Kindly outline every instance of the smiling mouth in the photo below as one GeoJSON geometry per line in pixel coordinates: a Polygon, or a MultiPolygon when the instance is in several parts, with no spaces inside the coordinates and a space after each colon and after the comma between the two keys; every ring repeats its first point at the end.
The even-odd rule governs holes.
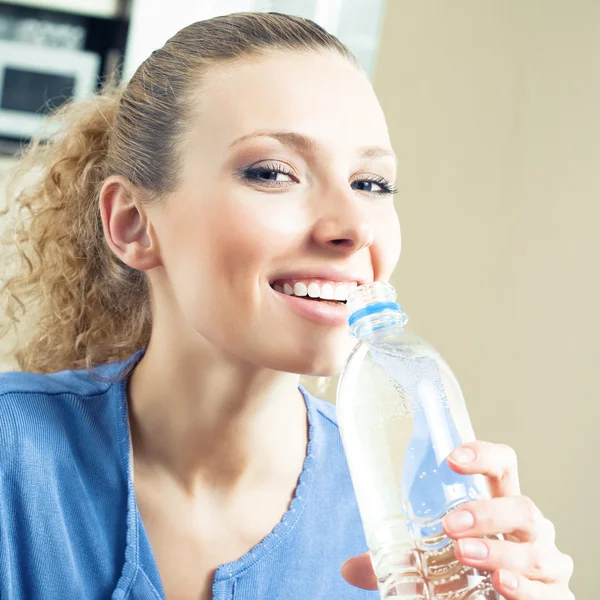
{"type": "Polygon", "coordinates": [[[338,306],[347,304],[348,293],[358,286],[358,282],[341,282],[318,280],[277,280],[270,283],[271,288],[276,292],[290,296],[312,301],[320,302],[338,306]]]}
{"type": "Polygon", "coordinates": [[[271,288],[275,291],[279,293],[287,295],[301,299],[310,301],[323,303],[336,306],[343,305],[347,305],[347,300],[341,300],[329,299],[318,297],[312,297],[307,294],[302,295],[298,294],[285,294],[284,289],[279,289],[273,284],[271,284],[271,288]]]}

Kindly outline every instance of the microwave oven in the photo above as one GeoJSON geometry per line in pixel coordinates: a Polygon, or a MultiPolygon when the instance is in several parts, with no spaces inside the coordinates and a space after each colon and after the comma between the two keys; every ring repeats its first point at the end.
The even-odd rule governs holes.
{"type": "Polygon", "coordinates": [[[56,48],[10,40],[0,40],[0,138],[11,138],[21,140],[28,140],[39,132],[50,112],[71,99],[81,99],[93,94],[97,90],[101,60],[100,56],[96,53],[79,49],[56,48]]]}

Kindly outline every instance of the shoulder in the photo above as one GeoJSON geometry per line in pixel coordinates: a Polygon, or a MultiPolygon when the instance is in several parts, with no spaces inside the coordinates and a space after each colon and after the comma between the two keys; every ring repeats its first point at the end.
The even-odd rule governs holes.
{"type": "Polygon", "coordinates": [[[126,410],[123,400],[124,385],[97,380],[86,371],[65,371],[46,375],[23,372],[0,373],[0,503],[10,510],[25,510],[21,517],[25,520],[36,517],[28,508],[29,498],[35,498],[32,505],[44,510],[61,511],[74,498],[84,493],[96,498],[99,485],[116,490],[123,475],[126,410]]]}
{"type": "Polygon", "coordinates": [[[21,397],[25,403],[27,398],[31,401],[40,400],[51,396],[62,397],[92,397],[106,394],[119,379],[119,375],[134,357],[123,361],[105,364],[90,370],[86,369],[78,370],[66,370],[49,374],[43,374],[28,372],[0,372],[0,408],[6,403],[8,398],[21,397]]]}
{"type": "Polygon", "coordinates": [[[92,373],[87,370],[71,370],[48,374],[41,374],[26,372],[10,372],[0,373],[0,445],[2,452],[1,462],[6,467],[10,455],[19,462],[28,457],[57,456],[62,451],[66,452],[74,444],[80,444],[85,448],[85,440],[92,441],[93,437],[106,436],[107,429],[112,427],[115,417],[115,409],[121,396],[120,386],[115,383],[118,373],[115,369],[117,362],[110,365],[104,365],[92,373]]]}
{"type": "Polygon", "coordinates": [[[100,381],[92,377],[90,373],[84,370],[78,371],[73,370],[49,374],[42,374],[26,372],[12,372],[0,373],[0,428],[6,434],[13,434],[18,430],[27,429],[28,419],[39,424],[46,418],[45,425],[50,423],[46,420],[51,417],[56,423],[62,414],[73,418],[73,411],[83,410],[90,405],[94,398],[106,396],[113,384],[104,380],[100,381]]]}
{"type": "Polygon", "coordinates": [[[106,590],[118,577],[118,558],[123,552],[127,499],[126,458],[124,426],[126,417],[121,400],[124,386],[113,381],[99,380],[86,370],[45,374],[14,372],[0,373],[0,508],[9,518],[0,521],[0,597],[11,596],[11,586],[1,585],[9,577],[16,582],[16,597],[86,597],[81,582],[69,580],[71,573],[90,573],[88,584],[106,590]],[[57,580],[64,579],[62,584],[52,584],[49,573],[57,573],[57,580]],[[63,596],[58,591],[60,585],[65,589],[63,596]]]}
{"type": "Polygon", "coordinates": [[[83,396],[95,395],[105,393],[110,385],[93,380],[87,371],[64,371],[51,374],[41,374],[26,372],[10,372],[0,373],[0,400],[12,395],[33,397],[39,396],[73,394],[83,396]]]}

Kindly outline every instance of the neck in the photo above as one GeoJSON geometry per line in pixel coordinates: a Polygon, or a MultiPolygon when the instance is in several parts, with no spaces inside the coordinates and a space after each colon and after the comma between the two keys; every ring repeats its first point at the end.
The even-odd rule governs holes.
{"type": "Polygon", "coordinates": [[[140,469],[174,479],[190,493],[208,487],[226,494],[254,484],[259,477],[301,465],[305,455],[308,434],[305,402],[298,389],[298,376],[255,367],[208,347],[186,347],[175,340],[170,344],[162,338],[159,343],[154,334],[145,354],[131,376],[128,389],[131,430],[136,472],[140,469]]]}

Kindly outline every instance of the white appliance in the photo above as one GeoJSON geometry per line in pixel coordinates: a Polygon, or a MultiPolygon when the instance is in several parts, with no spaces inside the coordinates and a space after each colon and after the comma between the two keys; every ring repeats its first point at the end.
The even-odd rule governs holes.
{"type": "Polygon", "coordinates": [[[115,18],[120,12],[120,4],[119,0],[4,0],[5,3],[22,6],[68,12],[104,18],[115,18]]]}
{"type": "Polygon", "coordinates": [[[71,98],[80,99],[96,92],[100,66],[100,55],[79,49],[55,48],[9,40],[0,40],[0,137],[27,139],[36,134],[44,123],[49,108],[56,108],[71,98]]]}
{"type": "Polygon", "coordinates": [[[339,38],[355,55],[368,74],[372,76],[374,72],[385,8],[386,0],[168,0],[132,0],[129,33],[123,73],[124,80],[128,80],[143,61],[156,49],[160,47],[181,28],[194,22],[229,13],[244,11],[272,11],[291,14],[311,19],[339,38]]]}

